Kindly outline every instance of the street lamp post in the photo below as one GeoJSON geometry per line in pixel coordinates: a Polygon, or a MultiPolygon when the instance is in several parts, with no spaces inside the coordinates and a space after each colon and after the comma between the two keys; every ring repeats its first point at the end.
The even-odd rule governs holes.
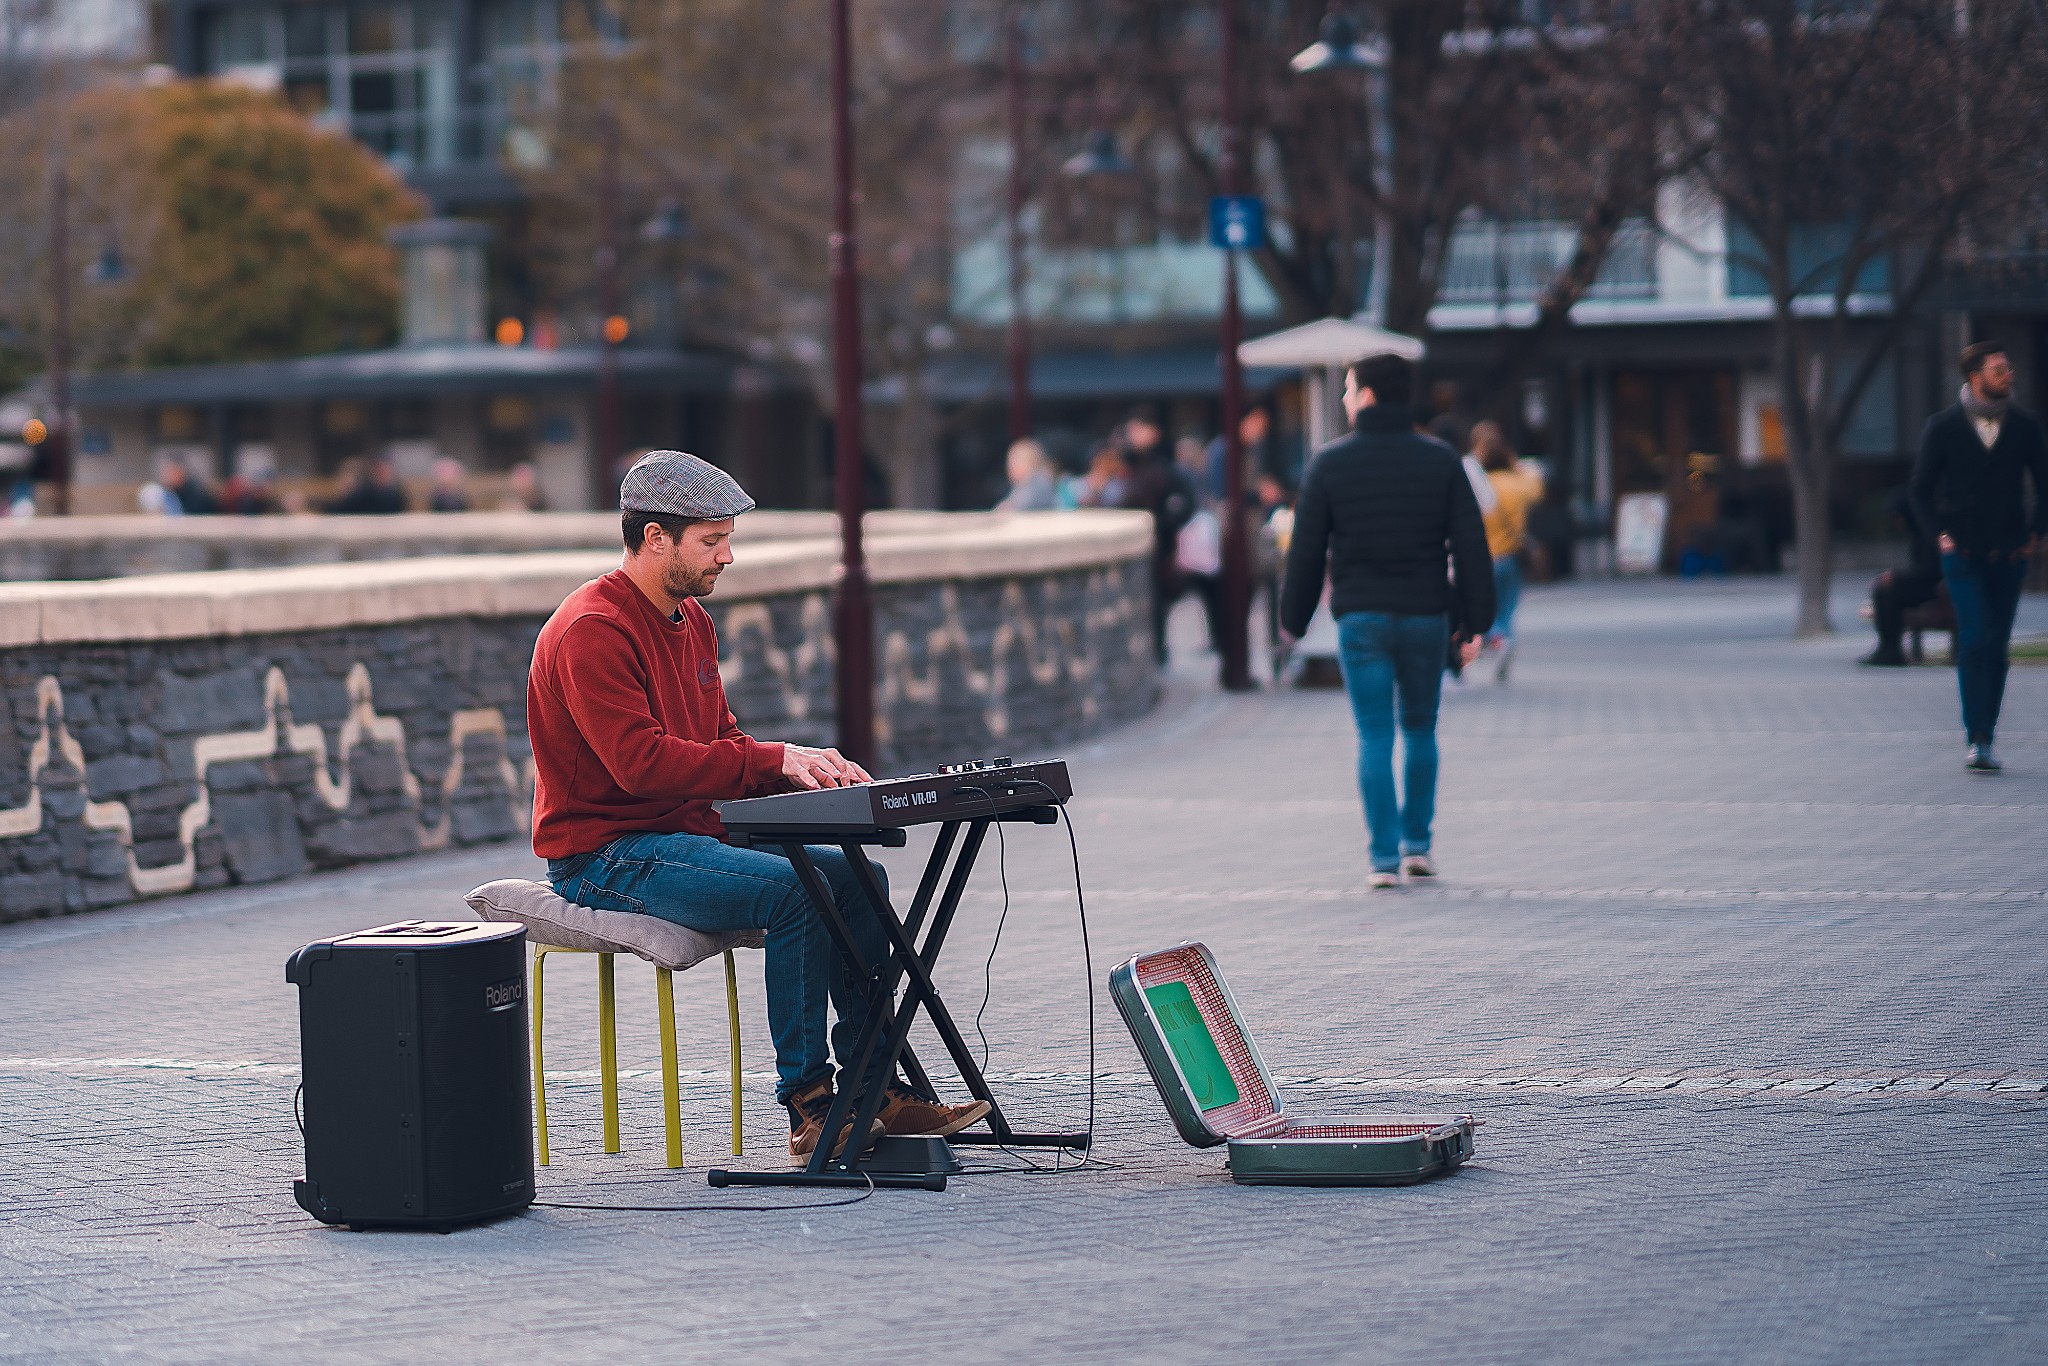
{"type": "MultiPolygon", "coordinates": [[[[1243,406],[1242,373],[1238,352],[1242,337],[1236,248],[1224,247],[1221,336],[1222,426],[1225,460],[1225,482],[1222,530],[1222,593],[1223,599],[1220,683],[1226,691],[1248,691],[1255,687],[1249,667],[1250,562],[1244,511],[1243,451],[1240,427],[1243,406]]],[[[1240,150],[1236,98],[1237,0],[1221,0],[1220,33],[1221,126],[1220,190],[1225,197],[1238,194],[1240,150]]]]}
{"type": "MultiPolygon", "coordinates": [[[[1363,41],[1355,21],[1335,7],[1322,20],[1317,41],[1294,56],[1289,65],[1297,75],[1311,75],[1328,72],[1361,71],[1368,75],[1372,124],[1374,185],[1376,201],[1374,254],[1366,310],[1373,323],[1384,326],[1393,225],[1388,209],[1392,183],[1391,97],[1387,78],[1388,54],[1385,44],[1363,41]]],[[[1348,195],[1348,186],[1338,186],[1340,208],[1348,195]]],[[[1340,249],[1351,250],[1348,234],[1340,249]]]]}
{"type": "Polygon", "coordinates": [[[862,765],[873,764],[873,634],[871,597],[862,539],[862,518],[864,510],[859,275],[854,196],[855,165],[851,108],[850,0],[831,0],[831,66],[834,229],[829,242],[833,291],[836,500],[842,547],[835,616],[837,656],[835,686],[840,751],[862,765]]]}
{"type": "Polygon", "coordinates": [[[49,254],[51,266],[52,316],[48,349],[50,389],[50,418],[43,446],[44,469],[55,487],[54,510],[58,515],[68,515],[71,507],[72,461],[70,375],[70,280],[68,210],[68,171],[61,151],[52,169],[49,254]]]}
{"type": "Polygon", "coordinates": [[[1028,437],[1032,433],[1029,319],[1026,310],[1026,261],[1022,219],[1025,194],[1024,144],[1025,122],[1021,16],[1013,10],[1008,17],[1005,53],[1006,98],[1010,154],[1008,181],[1008,223],[1009,283],[1011,310],[1008,334],[1010,385],[1009,435],[1013,442],[1028,437]]]}
{"type": "Polygon", "coordinates": [[[618,346],[624,337],[614,321],[618,316],[618,260],[619,132],[616,117],[607,110],[602,122],[599,198],[599,245],[596,256],[599,273],[600,307],[596,478],[604,490],[614,490],[614,464],[619,454],[618,346]]]}

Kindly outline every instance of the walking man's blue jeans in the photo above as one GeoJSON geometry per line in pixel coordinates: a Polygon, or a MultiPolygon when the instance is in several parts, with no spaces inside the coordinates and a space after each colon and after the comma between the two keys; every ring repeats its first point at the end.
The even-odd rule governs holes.
{"type": "Polygon", "coordinates": [[[1430,851],[1438,757],[1435,729],[1449,632],[1446,616],[1359,612],[1338,617],[1341,665],[1359,736],[1358,776],[1370,835],[1370,860],[1375,871],[1397,870],[1402,856],[1430,851]],[[1393,753],[1397,716],[1404,749],[1402,795],[1397,801],[1393,769],[1393,753]]]}
{"type": "Polygon", "coordinates": [[[1521,594],[1523,578],[1521,565],[1514,553],[1494,558],[1493,565],[1496,593],[1496,617],[1488,635],[1495,640],[1514,640],[1514,618],[1521,594]]]}
{"type": "MultiPolygon", "coordinates": [[[[832,1053],[846,1069],[856,1037],[869,1012],[865,984],[854,980],[805,894],[792,863],[777,853],[732,847],[707,835],[645,832],[621,836],[594,853],[549,861],[549,880],[564,899],[595,909],[650,914],[707,933],[765,930],[765,980],[769,1025],[777,1056],[778,1102],[830,1075],[832,1053]],[[827,1044],[826,1005],[828,995],[839,1019],[827,1044]]],[[[835,904],[869,967],[880,964],[888,941],[844,854],[836,848],[809,845],[808,853],[831,889],[835,904]]],[[[841,1087],[858,1083],[841,1072],[841,1087]]]]}
{"type": "Polygon", "coordinates": [[[1968,744],[1992,744],[2007,678],[2010,639],[2027,570],[2026,559],[1997,559],[1947,552],[1941,558],[1957,623],[1957,667],[1962,716],[1968,744]]]}

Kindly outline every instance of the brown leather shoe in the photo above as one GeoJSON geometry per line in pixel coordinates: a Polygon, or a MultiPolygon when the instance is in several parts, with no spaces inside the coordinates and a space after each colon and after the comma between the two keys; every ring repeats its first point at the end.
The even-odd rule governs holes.
{"type": "MultiPolygon", "coordinates": [[[[786,1104],[790,1114],[791,1130],[789,1144],[791,1165],[804,1165],[816,1150],[833,1100],[831,1081],[825,1080],[791,1096],[786,1104]]],[[[835,1158],[841,1157],[846,1147],[851,1125],[850,1115],[830,1154],[835,1158]]],[[[863,1151],[872,1146],[886,1131],[879,1120],[872,1124],[865,1141],[858,1146],[863,1151]]]]}
{"type": "Polygon", "coordinates": [[[879,1120],[887,1135],[905,1137],[941,1137],[951,1135],[984,1118],[992,1108],[987,1101],[976,1100],[966,1104],[950,1106],[927,1101],[896,1081],[887,1088],[879,1120]]]}

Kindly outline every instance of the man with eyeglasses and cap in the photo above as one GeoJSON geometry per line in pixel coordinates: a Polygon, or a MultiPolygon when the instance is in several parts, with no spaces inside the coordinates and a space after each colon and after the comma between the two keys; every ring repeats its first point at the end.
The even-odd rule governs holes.
{"type": "MultiPolygon", "coordinates": [[[[767,1009],[777,1057],[777,1100],[790,1110],[790,1158],[800,1164],[817,1148],[833,1094],[832,1053],[845,1061],[870,1008],[862,984],[852,978],[786,857],[729,845],[710,803],[718,800],[871,781],[865,770],[832,749],[756,740],[740,729],[723,692],[713,620],[701,604],[732,559],[734,519],[755,505],[736,480],[708,462],[678,451],[652,451],[626,472],[620,492],[625,563],[570,594],[538,636],[529,678],[527,716],[536,769],[533,843],[559,896],[591,908],[654,915],[706,933],[764,930],[767,1009]],[[827,1038],[827,998],[839,1017],[827,1038]]],[[[988,1104],[940,1105],[893,1078],[880,1119],[858,1148],[882,1135],[949,1135],[984,1117],[988,1104]]],[[[886,936],[839,849],[809,848],[864,958],[878,962],[887,952],[886,936]]],[[[862,1079],[841,1075],[841,1086],[857,1087],[862,1079]]]]}

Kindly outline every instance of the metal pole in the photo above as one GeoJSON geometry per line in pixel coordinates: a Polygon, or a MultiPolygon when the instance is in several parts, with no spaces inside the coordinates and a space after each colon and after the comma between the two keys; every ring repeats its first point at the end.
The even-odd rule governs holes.
{"type": "Polygon", "coordinates": [[[831,19],[833,124],[834,228],[830,241],[834,328],[836,499],[842,542],[842,557],[836,599],[836,698],[839,750],[863,766],[874,762],[872,711],[873,661],[872,604],[862,541],[862,516],[864,511],[859,273],[854,196],[855,169],[851,107],[850,0],[832,0],[831,19]]]}
{"type": "Polygon", "coordinates": [[[619,413],[617,345],[611,338],[610,320],[618,311],[618,276],[619,131],[615,116],[607,110],[602,121],[599,244],[597,255],[600,288],[599,357],[596,468],[592,474],[607,503],[616,489],[613,466],[619,454],[619,413]]]}
{"type": "Polygon", "coordinates": [[[49,256],[51,265],[52,319],[48,351],[51,410],[45,440],[45,468],[55,486],[54,509],[58,515],[68,515],[71,507],[71,410],[70,377],[71,274],[68,250],[68,175],[64,152],[60,147],[52,171],[49,256]]]}
{"type": "Polygon", "coordinates": [[[1010,152],[1008,188],[1009,280],[1011,312],[1008,335],[1010,382],[1009,434],[1012,442],[1027,437],[1032,433],[1029,319],[1026,310],[1026,263],[1022,218],[1025,194],[1024,154],[1025,122],[1021,16],[1013,10],[1009,17],[1005,58],[1010,152]]]}
{"type": "MultiPolygon", "coordinates": [[[[1225,691],[1248,691],[1255,687],[1249,667],[1250,564],[1245,522],[1243,452],[1240,429],[1243,408],[1242,379],[1238,350],[1242,337],[1236,249],[1226,248],[1224,255],[1223,300],[1221,340],[1223,444],[1226,459],[1224,505],[1222,512],[1222,628],[1220,682],[1225,691]]],[[[1237,0],[1221,0],[1221,189],[1225,196],[1237,195],[1240,152],[1235,83],[1237,0]]]]}

